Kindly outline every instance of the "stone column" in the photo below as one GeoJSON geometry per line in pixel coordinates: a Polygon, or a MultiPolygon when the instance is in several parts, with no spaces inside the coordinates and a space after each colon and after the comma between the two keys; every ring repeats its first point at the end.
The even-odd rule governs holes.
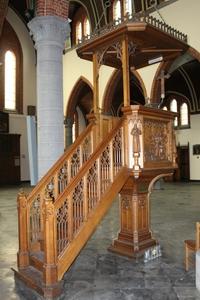
{"type": "Polygon", "coordinates": [[[196,287],[199,292],[200,292],[200,250],[196,251],[196,269],[195,267],[196,271],[196,281],[195,279],[196,283],[196,287]]]}
{"type": "Polygon", "coordinates": [[[35,47],[37,51],[37,124],[38,146],[38,178],[40,179],[61,155],[64,150],[64,130],[63,121],[64,117],[63,108],[63,68],[62,57],[65,40],[70,31],[68,21],[56,16],[42,16],[38,17],[35,17],[28,25],[35,42],[35,47]]]}
{"type": "Polygon", "coordinates": [[[70,117],[66,117],[64,121],[65,129],[65,149],[66,149],[73,143],[72,136],[72,131],[73,121],[70,117]]]}

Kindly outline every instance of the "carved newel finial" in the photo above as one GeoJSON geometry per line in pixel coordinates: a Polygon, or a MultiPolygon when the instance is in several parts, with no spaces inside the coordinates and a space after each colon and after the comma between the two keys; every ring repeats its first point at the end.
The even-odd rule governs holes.
{"type": "Polygon", "coordinates": [[[18,193],[17,199],[18,209],[21,208],[26,208],[27,202],[27,198],[23,188],[20,188],[19,192],[18,193]]]}

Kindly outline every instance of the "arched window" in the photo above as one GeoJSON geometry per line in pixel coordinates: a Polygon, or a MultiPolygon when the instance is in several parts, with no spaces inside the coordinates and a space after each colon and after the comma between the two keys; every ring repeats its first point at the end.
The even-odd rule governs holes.
{"type": "Polygon", "coordinates": [[[83,39],[82,38],[82,25],[80,21],[79,20],[76,24],[76,44],[78,44],[79,40],[83,39]]]}
{"type": "Polygon", "coordinates": [[[70,2],[69,6],[69,17],[71,20],[70,24],[71,28],[71,44],[72,46],[76,46],[79,42],[78,40],[82,40],[84,36],[90,36],[92,30],[92,26],[94,26],[94,21],[93,17],[89,13],[84,6],[80,5],[82,1],[68,1],[70,2]]]}
{"type": "MultiPolygon", "coordinates": [[[[177,112],[177,100],[175,99],[173,99],[170,104],[170,110],[173,112],[177,112]]],[[[174,124],[175,127],[179,126],[178,125],[178,119],[179,118],[175,117],[174,124]]]]}
{"type": "Polygon", "coordinates": [[[126,13],[132,14],[132,0],[124,0],[124,15],[128,14],[126,13]]]}
{"type": "Polygon", "coordinates": [[[7,110],[11,110],[15,111],[16,109],[16,58],[15,54],[11,51],[9,50],[5,52],[4,69],[5,74],[4,83],[4,91],[5,95],[4,100],[4,108],[7,110]]]}
{"type": "Polygon", "coordinates": [[[113,20],[117,20],[121,18],[121,4],[120,0],[115,0],[113,4],[113,20]]]}
{"type": "Polygon", "coordinates": [[[90,27],[89,19],[86,17],[84,20],[84,35],[90,35],[91,30],[90,27]]]}
{"type": "Polygon", "coordinates": [[[1,64],[0,69],[0,110],[4,110],[10,113],[19,113],[17,114],[23,113],[23,57],[21,45],[17,36],[15,32],[9,23],[5,19],[0,40],[0,60],[1,64]]]}
{"type": "Polygon", "coordinates": [[[179,115],[174,119],[174,127],[176,127],[176,129],[185,129],[190,127],[190,116],[188,102],[189,101],[188,99],[184,99],[184,97],[180,95],[172,95],[167,99],[165,100],[164,105],[162,108],[164,110],[169,110],[173,112],[175,112],[179,115]]]}
{"type": "Polygon", "coordinates": [[[188,126],[189,124],[188,110],[188,106],[185,102],[181,104],[180,111],[180,125],[183,126],[188,126]]]}

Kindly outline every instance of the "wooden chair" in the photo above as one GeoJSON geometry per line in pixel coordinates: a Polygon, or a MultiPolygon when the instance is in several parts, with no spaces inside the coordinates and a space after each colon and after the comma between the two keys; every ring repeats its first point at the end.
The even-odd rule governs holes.
{"type": "Polygon", "coordinates": [[[185,267],[186,271],[188,271],[190,266],[194,266],[195,262],[195,255],[197,250],[200,249],[200,222],[196,222],[196,239],[194,240],[186,240],[184,241],[185,245],[185,267]]]}

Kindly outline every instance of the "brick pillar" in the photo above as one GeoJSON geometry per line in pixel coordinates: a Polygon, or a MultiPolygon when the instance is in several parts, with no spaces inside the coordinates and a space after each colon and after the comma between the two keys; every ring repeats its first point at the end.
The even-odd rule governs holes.
{"type": "Polygon", "coordinates": [[[66,19],[68,18],[69,0],[36,0],[36,16],[45,16],[50,15],[57,16],[61,18],[66,19]]]}
{"type": "Polygon", "coordinates": [[[64,127],[63,122],[64,118],[63,107],[63,69],[62,56],[64,47],[64,43],[70,31],[68,21],[56,16],[51,16],[38,16],[31,20],[31,21],[28,25],[34,40],[35,40],[35,47],[37,51],[37,123],[38,145],[38,178],[40,179],[63,153],[64,149],[64,127]]]}

